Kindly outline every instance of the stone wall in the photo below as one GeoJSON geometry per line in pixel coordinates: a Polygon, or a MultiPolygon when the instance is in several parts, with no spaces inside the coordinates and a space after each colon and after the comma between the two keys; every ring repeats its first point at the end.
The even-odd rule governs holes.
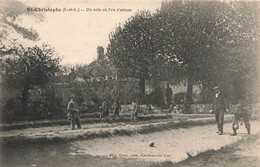
{"type": "MultiPolygon", "coordinates": [[[[212,109],[212,104],[192,104],[191,107],[192,113],[195,114],[209,114],[211,109],[212,109]]],[[[183,113],[184,108],[185,107],[181,104],[174,106],[171,112],[173,113],[177,113],[178,114],[183,113]]],[[[253,103],[255,104],[251,104],[252,114],[258,114],[260,109],[260,103],[253,103]]],[[[127,113],[132,111],[131,106],[132,105],[122,105],[122,111],[123,113],[127,113]]],[[[159,109],[152,106],[150,106],[150,113],[156,113],[165,112],[165,110],[159,109]]],[[[229,113],[233,114],[235,111],[237,107],[237,104],[231,104],[229,107],[229,113]]],[[[143,105],[140,107],[143,108],[144,111],[148,110],[147,106],[143,105]]]]}
{"type": "Polygon", "coordinates": [[[191,107],[192,113],[199,114],[210,113],[210,111],[212,108],[212,104],[191,104],[191,107]]]}
{"type": "MultiPolygon", "coordinates": [[[[212,108],[212,104],[192,104],[191,107],[192,113],[197,114],[211,113],[209,112],[212,108]]],[[[260,103],[253,103],[252,105],[251,103],[252,114],[256,114],[259,113],[260,105],[260,103]]],[[[231,104],[230,106],[229,104],[229,109],[230,113],[234,113],[237,107],[237,104],[231,104]]]]}

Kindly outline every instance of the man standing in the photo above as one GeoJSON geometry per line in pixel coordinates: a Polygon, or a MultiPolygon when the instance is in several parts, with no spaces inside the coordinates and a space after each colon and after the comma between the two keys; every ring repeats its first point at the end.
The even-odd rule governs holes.
{"type": "Polygon", "coordinates": [[[215,114],[215,116],[217,124],[218,132],[216,132],[220,135],[224,134],[223,133],[223,128],[224,116],[224,112],[227,111],[228,113],[228,104],[226,98],[222,92],[220,91],[220,87],[218,86],[214,87],[213,89],[215,92],[215,94],[213,98],[213,111],[215,114]]]}
{"type": "Polygon", "coordinates": [[[138,113],[140,106],[138,105],[140,105],[138,100],[136,99],[138,98],[134,98],[133,100],[132,98],[132,104],[131,102],[133,112],[132,113],[132,121],[135,122],[138,120],[138,113]]]}
{"type": "Polygon", "coordinates": [[[67,107],[67,111],[70,113],[71,117],[72,130],[76,129],[75,128],[75,122],[77,125],[78,129],[81,129],[81,124],[79,114],[79,110],[76,106],[76,103],[74,101],[75,96],[73,95],[71,95],[70,98],[71,98],[70,102],[69,102],[67,107]]]}
{"type": "Polygon", "coordinates": [[[106,96],[103,101],[101,105],[101,109],[102,109],[101,113],[101,117],[105,117],[109,115],[109,111],[111,107],[111,98],[108,96],[106,96]]]}
{"type": "Polygon", "coordinates": [[[169,86],[169,84],[167,84],[167,87],[165,91],[166,91],[166,99],[168,108],[170,108],[171,104],[172,92],[172,90],[169,86]]]}

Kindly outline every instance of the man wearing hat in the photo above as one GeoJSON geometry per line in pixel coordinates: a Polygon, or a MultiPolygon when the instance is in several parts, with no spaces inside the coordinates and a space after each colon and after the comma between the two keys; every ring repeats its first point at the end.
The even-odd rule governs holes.
{"type": "Polygon", "coordinates": [[[71,99],[69,103],[68,102],[67,111],[70,113],[71,117],[72,130],[76,129],[75,128],[75,122],[77,125],[78,129],[81,129],[81,124],[79,114],[79,109],[77,107],[75,101],[74,103],[75,96],[73,95],[71,95],[70,98],[71,99]]]}
{"type": "Polygon", "coordinates": [[[221,91],[219,86],[217,86],[212,89],[215,91],[215,94],[213,98],[213,110],[212,110],[215,115],[216,120],[217,124],[218,132],[216,132],[220,135],[224,134],[223,133],[223,128],[224,116],[224,112],[227,111],[228,113],[228,108],[229,108],[226,97],[225,96],[221,91]]]}

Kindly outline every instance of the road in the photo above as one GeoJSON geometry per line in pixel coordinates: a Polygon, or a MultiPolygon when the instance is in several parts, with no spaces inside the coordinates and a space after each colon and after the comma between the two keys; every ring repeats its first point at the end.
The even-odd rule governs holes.
{"type": "MultiPolygon", "coordinates": [[[[125,136],[119,136],[107,138],[101,138],[90,140],[85,140],[67,143],[65,143],[33,144],[28,143],[25,145],[1,145],[1,166],[5,167],[28,166],[88,166],[141,166],[156,166],[159,164],[168,164],[173,165],[173,163],[180,162],[188,157],[187,153],[190,155],[194,156],[201,152],[209,150],[216,150],[236,142],[248,136],[245,129],[242,125],[238,132],[238,136],[230,136],[232,132],[231,123],[224,124],[224,135],[220,136],[216,134],[216,125],[212,125],[198,126],[190,128],[183,128],[139,135],[125,136]],[[152,140],[155,144],[155,147],[150,147],[149,144],[152,140]]],[[[259,133],[259,121],[252,121],[252,136],[253,136],[259,133]]],[[[255,149],[256,147],[251,147],[255,149]]]]}
{"type": "Polygon", "coordinates": [[[208,166],[213,167],[220,167],[218,166],[227,167],[259,167],[260,165],[260,140],[259,136],[251,136],[245,139],[245,141],[239,142],[239,144],[222,149],[218,151],[210,151],[203,153],[198,156],[194,158],[191,158],[177,164],[171,164],[167,166],[178,167],[185,167],[189,166],[202,167],[208,166]]]}

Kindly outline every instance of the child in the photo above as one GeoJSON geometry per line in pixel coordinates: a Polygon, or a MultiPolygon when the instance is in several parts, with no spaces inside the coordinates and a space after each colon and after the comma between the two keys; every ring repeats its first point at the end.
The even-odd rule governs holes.
{"type": "Polygon", "coordinates": [[[237,108],[234,114],[234,118],[232,124],[233,133],[232,136],[236,136],[237,134],[237,129],[239,129],[239,121],[243,121],[241,124],[242,125],[244,121],[244,123],[248,133],[248,134],[252,133],[250,131],[250,122],[249,124],[250,113],[247,108],[245,103],[241,101],[240,100],[237,108]]]}

